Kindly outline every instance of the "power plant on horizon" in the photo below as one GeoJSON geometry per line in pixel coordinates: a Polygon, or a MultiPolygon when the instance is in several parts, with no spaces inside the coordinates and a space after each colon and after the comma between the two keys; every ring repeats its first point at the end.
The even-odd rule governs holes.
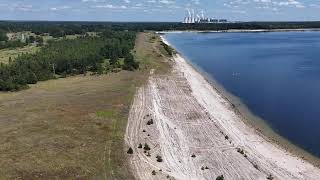
{"type": "Polygon", "coordinates": [[[188,13],[187,17],[185,17],[183,23],[189,24],[198,23],[228,23],[228,20],[226,19],[217,19],[205,17],[204,12],[202,9],[201,14],[196,14],[194,9],[187,9],[187,13],[188,13]]]}

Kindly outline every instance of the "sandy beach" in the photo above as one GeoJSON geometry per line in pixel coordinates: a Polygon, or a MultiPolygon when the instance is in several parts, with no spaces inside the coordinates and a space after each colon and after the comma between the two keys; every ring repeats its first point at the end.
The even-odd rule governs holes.
{"type": "Polygon", "coordinates": [[[270,32],[296,32],[313,31],[320,31],[320,28],[301,28],[299,29],[238,29],[220,30],[215,30],[217,31],[211,30],[206,30],[202,31],[198,30],[194,30],[178,31],[162,31],[156,33],[160,34],[175,33],[191,32],[198,33],[253,33],[270,32]]]}
{"type": "MultiPolygon", "coordinates": [[[[127,146],[132,147],[135,153],[130,158],[130,168],[137,179],[214,179],[222,174],[226,179],[267,179],[267,177],[277,179],[320,179],[320,170],[312,164],[287,151],[282,147],[272,142],[244,122],[242,116],[237,113],[232,105],[197,71],[183,58],[178,54],[171,59],[172,65],[172,71],[164,75],[157,75],[152,72],[148,84],[139,88],[130,112],[125,139],[127,146]],[[147,142],[150,150],[144,152],[143,148],[147,142]],[[163,160],[159,162],[157,156],[163,160]]],[[[170,45],[164,38],[162,41],[170,45]]]]}

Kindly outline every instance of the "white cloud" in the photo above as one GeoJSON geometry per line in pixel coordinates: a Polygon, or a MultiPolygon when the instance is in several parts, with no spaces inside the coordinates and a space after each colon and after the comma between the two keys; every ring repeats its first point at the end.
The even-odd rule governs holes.
{"type": "Polygon", "coordinates": [[[118,5],[106,4],[104,5],[96,5],[91,7],[95,8],[110,9],[127,9],[127,6],[123,5],[117,6],[118,5]]]}
{"type": "Polygon", "coordinates": [[[61,6],[59,7],[51,7],[50,10],[53,11],[57,11],[69,9],[72,7],[66,6],[61,6]]]}
{"type": "Polygon", "coordinates": [[[168,4],[173,4],[176,2],[173,0],[159,0],[159,3],[170,5],[168,4]]]}

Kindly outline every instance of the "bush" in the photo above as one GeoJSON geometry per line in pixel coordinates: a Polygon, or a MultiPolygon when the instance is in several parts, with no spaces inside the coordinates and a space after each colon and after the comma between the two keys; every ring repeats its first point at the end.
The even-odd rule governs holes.
{"type": "Polygon", "coordinates": [[[147,145],[149,144],[145,143],[144,150],[147,151],[151,150],[151,148],[147,145]]]}
{"type": "Polygon", "coordinates": [[[150,119],[147,123],[147,125],[151,125],[154,124],[153,119],[150,119]]]}
{"type": "Polygon", "coordinates": [[[269,180],[273,180],[274,178],[271,174],[266,178],[269,180]]]}
{"type": "Polygon", "coordinates": [[[239,148],[237,148],[237,152],[238,152],[243,155],[244,154],[244,150],[239,148]]]}
{"type": "Polygon", "coordinates": [[[157,158],[157,162],[162,162],[163,161],[162,157],[158,155],[156,158],[157,158]]]}
{"type": "Polygon", "coordinates": [[[130,147],[127,152],[127,154],[133,154],[133,149],[130,147]]]}
{"type": "Polygon", "coordinates": [[[221,175],[217,177],[216,180],[224,180],[224,176],[222,175],[221,175]]]}

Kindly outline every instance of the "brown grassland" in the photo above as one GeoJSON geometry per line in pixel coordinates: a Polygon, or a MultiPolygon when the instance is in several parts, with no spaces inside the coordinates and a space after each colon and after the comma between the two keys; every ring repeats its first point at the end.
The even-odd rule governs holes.
{"type": "Polygon", "coordinates": [[[133,179],[126,165],[127,154],[124,145],[124,135],[129,111],[136,89],[147,81],[151,68],[159,73],[167,71],[170,67],[164,60],[162,53],[166,52],[161,47],[159,38],[151,33],[142,33],[138,35],[134,52],[137,60],[141,62],[140,70],[134,72],[124,71],[98,76],[77,76],[43,82],[33,85],[30,89],[18,92],[0,93],[0,179],[133,179]]]}
{"type": "Polygon", "coordinates": [[[8,63],[9,61],[10,56],[12,59],[13,60],[19,56],[20,55],[24,53],[30,53],[32,54],[37,52],[40,48],[41,47],[31,46],[26,46],[22,48],[8,49],[1,49],[0,52],[0,63],[8,63]]]}

